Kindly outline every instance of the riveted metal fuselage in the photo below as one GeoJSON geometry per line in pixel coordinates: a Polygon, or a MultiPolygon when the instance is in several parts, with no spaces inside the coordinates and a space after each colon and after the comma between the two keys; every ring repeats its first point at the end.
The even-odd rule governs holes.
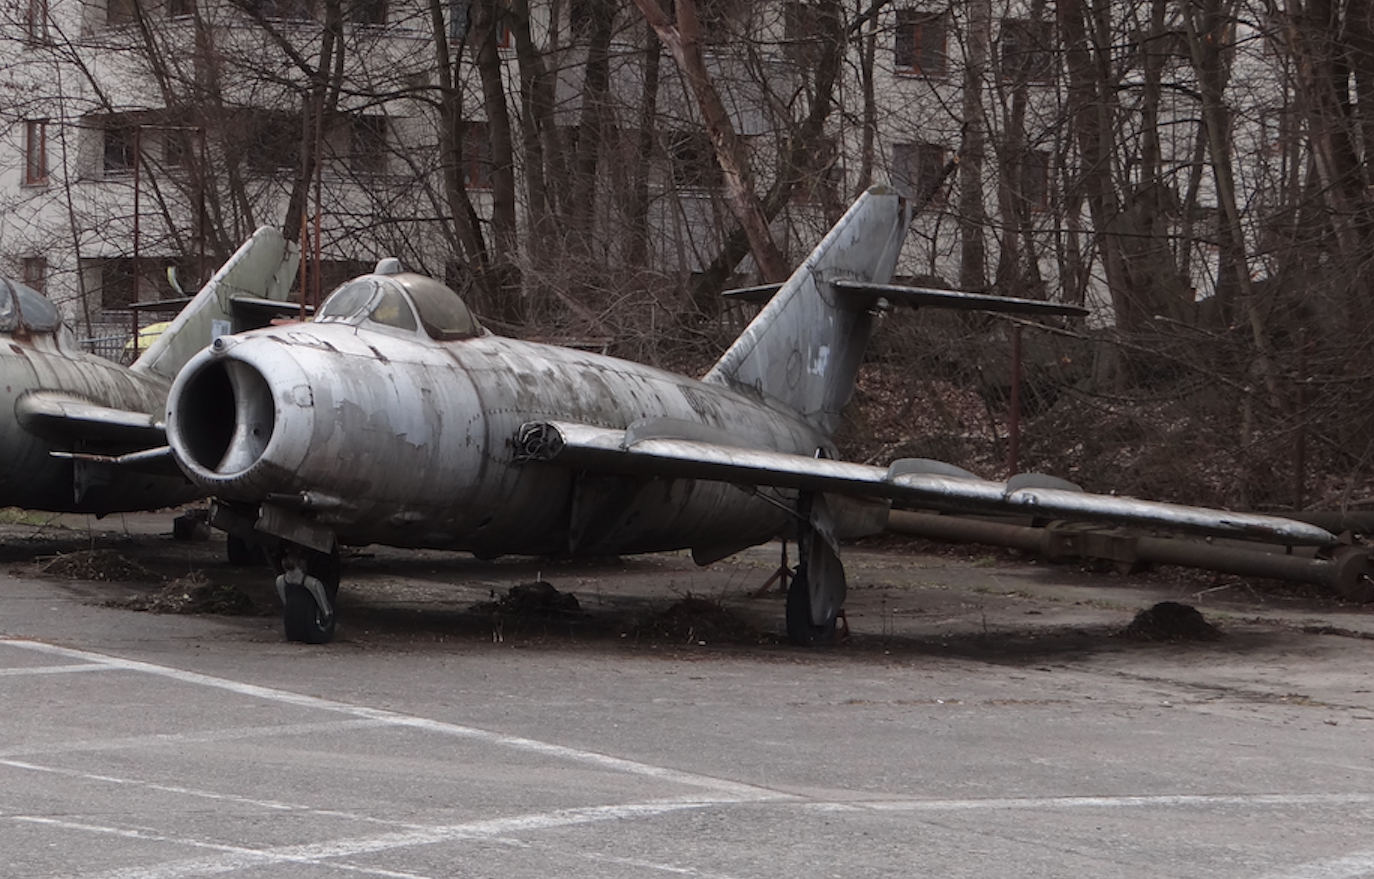
{"type": "MultiPolygon", "coordinates": [[[[160,417],[171,382],[151,373],[137,373],[99,357],[65,349],[56,335],[36,335],[26,338],[0,337],[0,468],[0,505],[60,512],[109,513],[180,505],[203,495],[201,491],[178,475],[160,475],[124,468],[84,464],[52,456],[53,452],[79,452],[92,447],[80,440],[44,434],[40,426],[25,422],[19,415],[20,402],[32,394],[45,393],[108,408],[147,413],[152,421],[160,417]]],[[[101,443],[98,450],[107,454],[134,450],[138,446],[101,443]]]]}
{"type": "Polygon", "coordinates": [[[788,524],[788,514],[750,492],[728,484],[693,480],[584,474],[556,466],[515,461],[515,437],[525,423],[554,419],[620,429],[648,421],[702,425],[730,436],[741,446],[813,455],[825,440],[801,420],[740,393],[660,370],[592,353],[487,335],[440,343],[419,335],[325,323],[262,330],[225,341],[193,358],[174,388],[168,407],[168,437],[188,475],[213,494],[232,501],[293,503],[316,521],[333,529],[341,542],[466,549],[481,555],[571,553],[595,554],[744,546],[770,539],[788,524]],[[221,424],[219,435],[198,437],[195,424],[225,417],[233,411],[234,425],[221,424]]]}

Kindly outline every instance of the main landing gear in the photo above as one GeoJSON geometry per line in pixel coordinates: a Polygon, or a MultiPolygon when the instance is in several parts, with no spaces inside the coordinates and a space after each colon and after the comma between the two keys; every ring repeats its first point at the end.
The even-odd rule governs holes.
{"type": "Polygon", "coordinates": [[[340,581],[340,566],[338,550],[326,553],[294,545],[285,545],[278,561],[280,573],[276,579],[276,586],[284,607],[284,627],[287,640],[323,645],[332,639],[335,629],[335,603],[340,581]]]}
{"type": "Polygon", "coordinates": [[[833,643],[847,588],[845,573],[839,556],[830,515],[821,496],[812,499],[808,525],[801,527],[797,538],[800,561],[787,592],[785,610],[786,633],[789,641],[800,646],[819,646],[833,643]]]}

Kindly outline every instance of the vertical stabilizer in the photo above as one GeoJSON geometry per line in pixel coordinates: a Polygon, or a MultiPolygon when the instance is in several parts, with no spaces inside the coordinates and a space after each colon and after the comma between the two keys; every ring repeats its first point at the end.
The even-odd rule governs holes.
{"type": "Polygon", "coordinates": [[[136,371],[145,371],[172,379],[193,356],[212,342],[215,336],[227,333],[232,323],[231,300],[237,297],[248,297],[286,301],[295,277],[299,259],[299,248],[295,243],[287,242],[276,229],[262,227],[230,257],[131,368],[136,371]]]}
{"type": "Polygon", "coordinates": [[[829,436],[839,427],[840,412],[850,398],[864,349],[874,328],[875,317],[869,310],[842,307],[832,285],[837,279],[886,284],[891,279],[910,219],[909,206],[893,189],[879,186],[864,192],[703,379],[708,381],[756,391],[767,400],[795,409],[829,436]]]}

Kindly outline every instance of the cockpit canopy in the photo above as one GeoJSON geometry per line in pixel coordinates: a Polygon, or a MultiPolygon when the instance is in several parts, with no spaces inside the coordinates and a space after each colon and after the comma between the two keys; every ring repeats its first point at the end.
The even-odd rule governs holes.
{"type": "Polygon", "coordinates": [[[0,278],[0,333],[29,335],[40,334],[54,334],[62,327],[62,319],[55,305],[39,293],[24,285],[4,278],[0,278]]]}
{"type": "Polygon", "coordinates": [[[433,340],[446,341],[475,337],[482,333],[481,326],[458,294],[445,285],[431,278],[411,272],[365,275],[343,284],[331,294],[316,313],[315,322],[336,322],[358,325],[369,322],[403,330],[416,331],[421,327],[433,340]]]}

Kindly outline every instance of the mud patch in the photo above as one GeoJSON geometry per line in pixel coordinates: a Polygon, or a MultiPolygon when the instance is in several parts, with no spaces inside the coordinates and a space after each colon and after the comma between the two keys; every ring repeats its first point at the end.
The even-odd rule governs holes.
{"type": "Polygon", "coordinates": [[[732,612],[718,601],[687,595],[660,613],[656,614],[632,628],[631,633],[637,638],[669,641],[688,644],[711,644],[715,643],[748,644],[777,643],[776,635],[764,633],[732,612]]]}
{"type": "Polygon", "coordinates": [[[1205,620],[1201,613],[1191,606],[1166,600],[1140,612],[1122,632],[1122,636],[1133,640],[1148,641],[1215,641],[1222,637],[1221,630],[1205,620]]]}
{"type": "Polygon", "coordinates": [[[40,568],[42,573],[63,579],[108,582],[162,582],[164,578],[142,565],[113,550],[103,549],[72,552],[58,555],[40,568]]]}
{"type": "Polygon", "coordinates": [[[526,618],[550,618],[565,619],[582,617],[584,614],[577,599],[573,594],[560,592],[551,583],[540,581],[518,584],[510,588],[505,596],[495,600],[473,604],[470,609],[473,613],[499,615],[526,618]]]}

